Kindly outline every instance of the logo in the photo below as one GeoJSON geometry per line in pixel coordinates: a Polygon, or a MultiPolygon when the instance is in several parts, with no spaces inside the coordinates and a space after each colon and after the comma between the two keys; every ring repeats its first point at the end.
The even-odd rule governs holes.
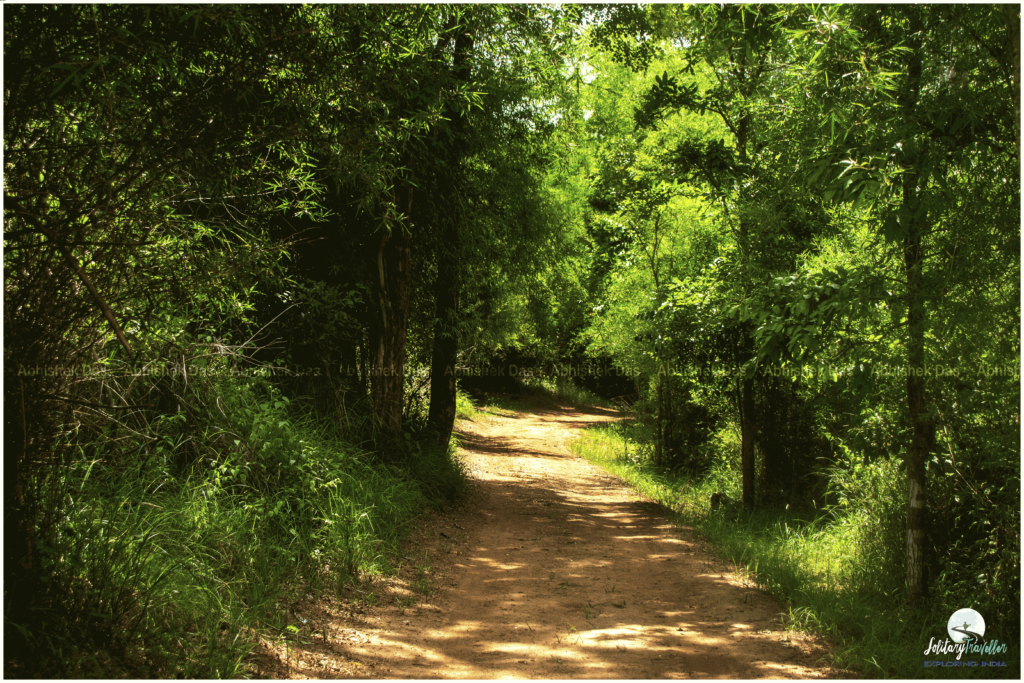
{"type": "Polygon", "coordinates": [[[964,608],[953,613],[947,624],[947,630],[951,639],[957,643],[961,643],[968,639],[979,642],[984,642],[985,622],[980,613],[970,608],[964,608]]]}
{"type": "Polygon", "coordinates": [[[1007,667],[1006,662],[996,658],[1007,653],[1008,646],[995,639],[985,640],[986,625],[983,616],[974,609],[962,608],[952,614],[947,623],[948,638],[937,639],[932,637],[923,655],[955,655],[955,659],[931,660],[924,660],[924,667],[1007,667]],[[968,659],[963,659],[966,654],[968,659]]]}

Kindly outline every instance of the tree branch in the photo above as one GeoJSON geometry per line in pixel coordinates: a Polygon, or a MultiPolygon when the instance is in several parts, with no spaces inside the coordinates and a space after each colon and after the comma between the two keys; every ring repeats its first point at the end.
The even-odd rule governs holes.
{"type": "MultiPolygon", "coordinates": [[[[128,353],[130,358],[134,359],[134,354],[123,331],[119,325],[113,312],[89,277],[84,268],[59,237],[32,215],[18,211],[18,215],[35,226],[37,230],[51,240],[64,257],[66,261],[89,291],[100,308],[119,341],[128,353]]],[[[5,195],[7,199],[11,199],[10,195],[5,195]]]]}

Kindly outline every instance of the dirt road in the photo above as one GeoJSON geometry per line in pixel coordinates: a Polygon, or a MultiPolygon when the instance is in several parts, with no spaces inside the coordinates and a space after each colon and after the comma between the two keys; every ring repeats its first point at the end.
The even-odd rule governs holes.
{"type": "Polygon", "coordinates": [[[274,677],[315,678],[823,678],[843,675],[829,668],[826,647],[814,638],[781,630],[776,602],[732,572],[686,531],[676,530],[658,505],[641,500],[627,486],[586,461],[571,456],[566,446],[581,428],[616,417],[613,411],[597,409],[551,409],[486,417],[456,426],[464,436],[464,455],[476,483],[473,499],[459,510],[433,518],[420,528],[405,552],[409,564],[397,578],[379,582],[361,597],[377,604],[350,610],[314,602],[297,606],[296,613],[310,625],[308,642],[292,652],[286,669],[280,651],[265,647],[263,673],[274,677]]]}

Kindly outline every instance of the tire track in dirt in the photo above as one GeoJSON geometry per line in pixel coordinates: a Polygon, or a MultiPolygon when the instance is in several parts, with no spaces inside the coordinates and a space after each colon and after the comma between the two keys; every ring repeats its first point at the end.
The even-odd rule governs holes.
{"type": "Polygon", "coordinates": [[[363,637],[328,641],[295,655],[287,677],[432,678],[828,678],[849,675],[830,668],[827,645],[815,638],[782,630],[777,602],[733,574],[688,531],[675,529],[661,506],[643,500],[625,484],[584,460],[571,456],[566,445],[581,428],[616,418],[614,411],[597,408],[540,409],[531,413],[489,417],[457,425],[475,488],[471,502],[456,511],[436,516],[419,530],[418,540],[406,550],[407,557],[429,563],[436,592],[425,600],[408,589],[419,575],[412,567],[402,578],[380,583],[381,606],[348,611],[312,604],[300,608],[327,633],[359,632],[363,637]]]}

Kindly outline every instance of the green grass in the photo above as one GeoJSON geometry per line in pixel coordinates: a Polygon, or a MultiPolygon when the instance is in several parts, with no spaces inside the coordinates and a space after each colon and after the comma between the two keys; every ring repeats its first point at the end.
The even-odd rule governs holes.
{"type": "MultiPolygon", "coordinates": [[[[643,443],[628,441],[626,426],[614,425],[589,429],[571,447],[575,453],[607,469],[645,495],[675,510],[679,524],[689,525],[708,539],[725,559],[787,605],[787,626],[827,636],[837,645],[835,665],[860,671],[864,677],[930,678],[1019,678],[1020,664],[1018,644],[1010,641],[1010,652],[997,658],[1007,663],[1007,668],[923,668],[924,652],[932,637],[946,638],[946,622],[952,611],[940,598],[923,607],[909,607],[903,598],[901,528],[889,521],[895,517],[886,507],[903,498],[895,488],[902,479],[896,463],[882,463],[873,468],[861,468],[841,483],[844,503],[833,510],[801,515],[787,510],[745,513],[735,504],[711,513],[709,500],[712,492],[723,491],[735,501],[741,500],[739,474],[725,457],[704,478],[694,479],[660,472],[648,464],[643,443]]],[[[953,659],[943,655],[927,659],[953,659]]]]}
{"type": "MultiPolygon", "coordinates": [[[[336,425],[301,414],[279,397],[271,401],[248,394],[248,403],[261,406],[231,447],[222,448],[220,463],[196,462],[188,474],[174,474],[172,446],[137,466],[116,466],[124,459],[99,449],[92,458],[81,457],[63,472],[63,521],[43,556],[47,574],[31,615],[22,623],[5,622],[5,633],[14,633],[23,647],[8,650],[6,670],[28,677],[153,677],[228,678],[249,675],[248,657],[257,638],[274,639],[291,626],[286,615],[290,602],[310,594],[343,594],[348,586],[358,587],[367,577],[393,571],[392,561],[408,521],[463,493],[467,482],[453,447],[446,452],[421,446],[410,436],[410,462],[403,468],[388,465],[338,437],[336,425]]],[[[235,398],[226,393],[220,397],[230,416],[235,398]]]]}
{"type": "Polygon", "coordinates": [[[471,398],[459,389],[457,393],[456,414],[457,418],[471,420],[486,420],[488,416],[500,416],[505,417],[514,416],[517,411],[529,410],[528,403],[520,397],[504,395],[489,396],[485,405],[476,406],[471,398]]]}
{"type": "Polygon", "coordinates": [[[556,403],[569,404],[575,406],[596,406],[608,408],[614,407],[611,403],[595,395],[586,389],[575,385],[570,378],[560,377],[553,380],[547,379],[528,379],[524,381],[524,391],[529,394],[546,396],[556,403]]]}
{"type": "Polygon", "coordinates": [[[460,390],[457,394],[457,417],[473,420],[483,414],[502,416],[511,416],[519,412],[528,412],[537,408],[556,409],[566,406],[580,407],[591,406],[615,408],[611,403],[574,384],[569,378],[546,379],[531,378],[517,380],[519,388],[515,394],[488,394],[483,404],[476,409],[472,400],[460,390]]]}
{"type": "Polygon", "coordinates": [[[513,416],[518,412],[528,411],[538,404],[538,398],[543,401],[551,401],[548,397],[539,394],[528,396],[520,394],[487,394],[478,406],[471,398],[460,390],[457,394],[457,417],[472,420],[487,419],[487,416],[513,416]]]}
{"type": "Polygon", "coordinates": [[[473,420],[477,414],[473,401],[467,394],[460,390],[457,390],[456,397],[456,417],[459,419],[473,420]]]}

